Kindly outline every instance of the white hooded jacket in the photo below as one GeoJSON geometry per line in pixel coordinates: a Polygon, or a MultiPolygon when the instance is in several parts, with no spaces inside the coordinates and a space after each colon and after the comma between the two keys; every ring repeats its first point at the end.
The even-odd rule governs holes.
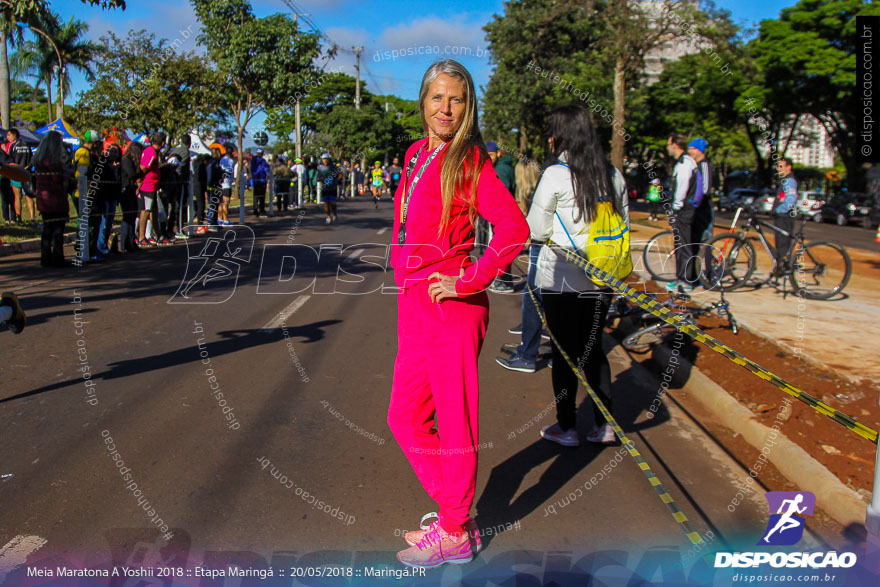
{"type": "MultiPolygon", "coordinates": [[[[583,254],[589,234],[586,219],[582,217],[576,222],[578,208],[575,199],[570,169],[563,165],[553,165],[544,170],[535,191],[531,207],[527,217],[532,239],[543,243],[550,239],[558,245],[571,249],[571,242],[560,221],[561,217],[578,250],[583,254]]],[[[541,289],[560,292],[575,292],[594,291],[598,288],[585,273],[584,270],[569,262],[546,246],[542,246],[537,263],[536,286],[541,289]]],[[[629,227],[629,212],[624,177],[615,168],[612,183],[619,210],[629,227]]],[[[567,162],[566,153],[559,155],[560,162],[567,162]]]]}

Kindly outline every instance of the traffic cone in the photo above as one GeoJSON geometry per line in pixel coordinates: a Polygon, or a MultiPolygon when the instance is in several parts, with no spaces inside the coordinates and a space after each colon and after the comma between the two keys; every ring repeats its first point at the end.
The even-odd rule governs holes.
{"type": "Polygon", "coordinates": [[[878,225],[878,229],[876,234],[875,237],[875,241],[879,243],[880,243],[880,225],[878,225]]]}

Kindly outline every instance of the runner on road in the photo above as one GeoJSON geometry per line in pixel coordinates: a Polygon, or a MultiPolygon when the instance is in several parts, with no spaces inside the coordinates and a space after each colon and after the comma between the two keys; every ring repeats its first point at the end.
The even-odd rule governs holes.
{"type": "Polygon", "coordinates": [[[381,196],[384,181],[383,180],[383,172],[380,161],[375,161],[373,169],[371,171],[371,189],[373,196],[374,204],[374,208],[378,208],[378,202],[381,196]]]}
{"type": "Polygon", "coordinates": [[[335,164],[331,161],[329,153],[323,153],[321,157],[321,163],[317,169],[317,181],[322,182],[321,192],[324,203],[326,216],[325,223],[328,224],[338,220],[337,215],[337,187],[339,170],[335,164]]]}
{"type": "Polygon", "coordinates": [[[398,157],[394,157],[392,164],[388,169],[388,172],[390,177],[389,188],[392,198],[396,192],[403,171],[400,165],[398,157]]]}

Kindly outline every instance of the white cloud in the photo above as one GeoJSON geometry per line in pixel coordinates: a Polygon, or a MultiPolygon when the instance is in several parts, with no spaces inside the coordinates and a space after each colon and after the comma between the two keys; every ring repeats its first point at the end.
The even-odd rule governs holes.
{"type": "Polygon", "coordinates": [[[387,28],[379,36],[377,49],[381,51],[406,49],[411,47],[440,46],[442,51],[445,46],[464,48],[468,46],[475,55],[477,48],[485,50],[486,46],[482,24],[466,22],[460,18],[449,19],[434,17],[429,17],[387,28]]]}

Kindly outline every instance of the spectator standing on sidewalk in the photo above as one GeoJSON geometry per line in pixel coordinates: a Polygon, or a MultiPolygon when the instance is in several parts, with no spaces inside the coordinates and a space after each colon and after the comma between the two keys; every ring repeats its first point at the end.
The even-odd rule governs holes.
{"type": "Polygon", "coordinates": [[[143,176],[140,188],[140,197],[142,201],[138,230],[139,234],[138,246],[156,246],[158,239],[158,233],[157,199],[159,184],[159,168],[161,164],[161,150],[165,143],[166,135],[160,132],[155,132],[151,138],[151,145],[145,148],[142,154],[140,165],[143,176]],[[146,232],[148,220],[155,236],[149,238],[146,232]]]}
{"type": "MultiPolygon", "coordinates": [[[[26,169],[31,166],[31,149],[20,140],[20,134],[17,129],[12,128],[7,131],[8,149],[8,154],[18,166],[26,169]]],[[[29,222],[36,225],[36,213],[37,211],[34,198],[28,196],[24,189],[24,183],[15,181],[11,181],[11,188],[14,195],[15,214],[21,222],[21,198],[24,197],[30,218],[29,222]]]]}
{"type": "Polygon", "coordinates": [[[270,166],[263,156],[265,151],[261,148],[256,150],[255,154],[252,158],[250,163],[251,177],[253,181],[253,208],[255,216],[265,215],[265,201],[267,189],[267,185],[271,174],[270,166]]]}
{"type": "Polygon", "coordinates": [[[647,198],[647,199],[651,206],[649,218],[649,221],[654,222],[659,220],[657,213],[661,207],[662,193],[661,181],[657,178],[653,178],[650,183],[647,198]]]}
{"type": "Polygon", "coordinates": [[[272,176],[275,183],[275,188],[276,206],[279,212],[287,210],[290,204],[291,171],[285,154],[278,154],[276,162],[272,169],[272,176]]]}
{"type": "MultiPolygon", "coordinates": [[[[774,215],[774,222],[777,227],[791,235],[794,231],[795,219],[797,211],[796,205],[798,194],[798,183],[793,173],[791,161],[781,157],[777,163],[777,170],[779,178],[776,203],[773,211],[774,215]]],[[[775,241],[777,258],[780,271],[788,261],[787,254],[792,241],[791,237],[776,232],[775,241]]]]}
{"type": "MultiPolygon", "coordinates": [[[[609,203],[629,226],[628,200],[623,175],[608,162],[587,110],[578,105],[566,105],[554,109],[549,116],[549,144],[551,154],[536,190],[527,219],[532,239],[542,243],[550,239],[559,245],[572,244],[583,254],[590,232],[590,227],[601,203],[609,203]]],[[[610,304],[611,288],[597,286],[582,269],[544,245],[538,257],[536,283],[541,290],[547,326],[569,358],[582,368],[589,384],[611,411],[611,370],[602,343],[606,315],[610,304]]],[[[552,380],[557,412],[557,424],[543,427],[540,434],[544,439],[569,447],[580,446],[576,425],[576,394],[578,380],[554,341],[552,348],[554,365],[552,380]]],[[[614,431],[592,401],[594,427],[587,437],[590,442],[608,444],[615,443],[614,431]]]]}
{"type": "MultiPolygon", "coordinates": [[[[521,311],[521,322],[515,327],[508,329],[509,334],[520,335],[520,343],[516,345],[504,344],[500,350],[511,355],[508,357],[496,357],[496,362],[503,367],[510,370],[529,373],[535,372],[542,339],[550,340],[543,332],[539,311],[527,289],[523,289],[521,311]]],[[[521,161],[516,164],[516,198],[521,211],[526,215],[531,205],[532,198],[540,176],[540,171],[536,163],[521,161]]],[[[529,261],[526,285],[532,289],[540,304],[541,292],[535,285],[538,258],[543,242],[529,241],[529,261]]]]}
{"type": "MultiPolygon", "coordinates": [[[[490,141],[487,144],[487,150],[497,175],[513,198],[515,198],[516,190],[516,184],[515,171],[512,163],[512,159],[501,150],[500,150],[496,142],[490,141]]],[[[495,278],[488,288],[492,293],[512,293],[514,289],[512,284],[513,276],[508,272],[506,272],[495,278]]],[[[488,226],[487,222],[483,221],[484,226],[488,226]]]]}
{"type": "Polygon", "coordinates": [[[704,138],[697,138],[688,143],[688,153],[696,162],[699,173],[699,179],[702,183],[697,191],[697,195],[694,202],[696,207],[693,226],[693,240],[697,245],[707,242],[713,237],[714,221],[714,208],[711,195],[713,174],[713,168],[711,162],[705,154],[708,145],[704,138]]]}
{"type": "Polygon", "coordinates": [[[37,206],[43,218],[43,227],[41,237],[41,253],[40,264],[45,267],[65,267],[63,252],[64,229],[69,213],[69,206],[66,188],[69,175],[72,170],[66,167],[64,157],[64,149],[61,133],[51,130],[42,140],[33,158],[35,173],[35,186],[37,206]]]}
{"type": "Polygon", "coordinates": [[[432,64],[424,74],[419,93],[420,110],[426,138],[416,142],[406,151],[407,172],[394,200],[394,227],[390,260],[398,290],[398,352],[395,363],[388,417],[388,425],[426,492],[439,506],[439,518],[424,530],[407,533],[404,538],[411,547],[396,554],[399,561],[408,567],[431,568],[447,563],[462,564],[473,560],[472,548],[478,548],[476,529],[470,515],[476,485],[479,411],[479,378],[477,364],[489,317],[488,295],[484,291],[493,278],[506,269],[521,249],[529,233],[524,218],[491,165],[479,130],[476,97],[472,76],[456,61],[447,60],[432,64]],[[485,217],[496,226],[491,248],[475,263],[470,260],[474,242],[473,223],[478,214],[485,217]]]}
{"type": "Polygon", "coordinates": [[[671,189],[673,214],[670,218],[670,223],[674,236],[676,271],[676,280],[666,283],[666,290],[673,291],[680,288],[686,291],[693,290],[696,278],[694,267],[694,241],[693,226],[696,207],[694,203],[698,182],[696,162],[686,153],[687,145],[686,138],[679,133],[672,133],[667,140],[667,152],[676,161],[674,169],[671,189]]]}
{"type": "Polygon", "coordinates": [[[193,200],[195,207],[195,221],[199,227],[195,230],[199,235],[206,231],[204,226],[205,222],[207,179],[207,169],[211,159],[210,155],[197,155],[193,157],[192,168],[192,178],[193,200]]]}
{"type": "Polygon", "coordinates": [[[137,250],[136,239],[136,221],[138,213],[138,183],[143,174],[139,165],[142,155],[143,147],[138,142],[131,142],[126,149],[120,165],[120,184],[121,188],[120,201],[122,212],[122,219],[120,231],[120,251],[127,253],[137,250]]]}
{"type": "Polygon", "coordinates": [[[178,229],[174,236],[185,239],[190,238],[185,229],[189,222],[190,209],[189,204],[193,162],[193,154],[190,150],[191,138],[189,134],[183,134],[180,138],[180,144],[170,151],[169,157],[175,157],[178,162],[176,169],[175,179],[177,185],[172,195],[176,198],[178,204],[176,208],[178,212],[175,218],[178,229]]]}

